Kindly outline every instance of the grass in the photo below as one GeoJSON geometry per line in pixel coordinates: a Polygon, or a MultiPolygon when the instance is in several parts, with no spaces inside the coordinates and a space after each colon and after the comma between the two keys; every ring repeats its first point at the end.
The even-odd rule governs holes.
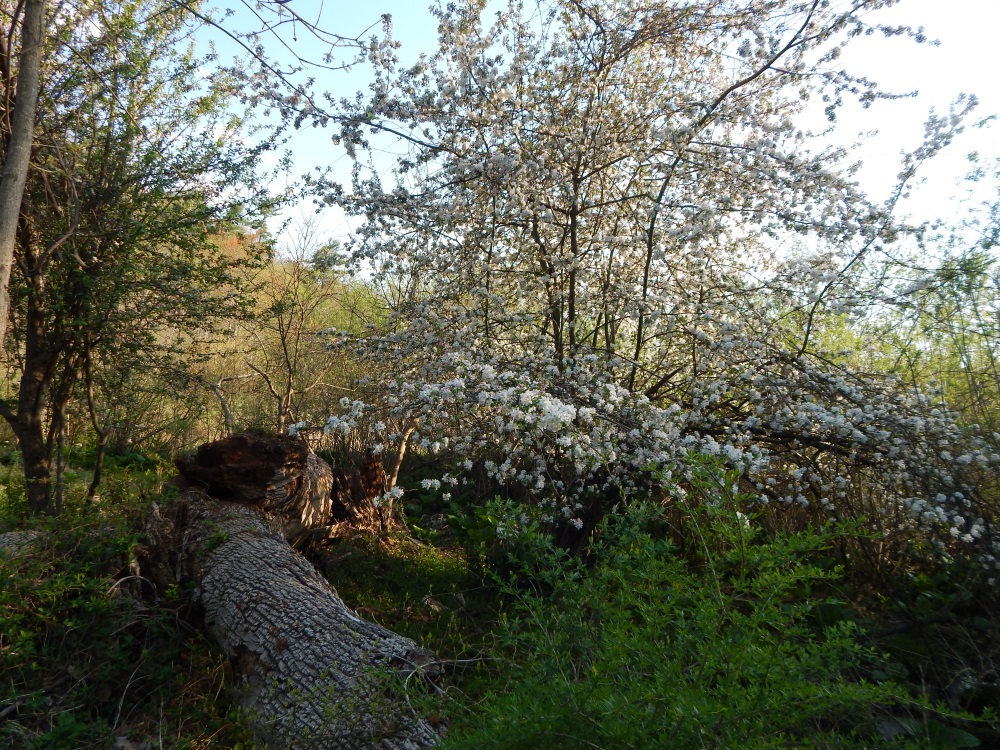
{"type": "Polygon", "coordinates": [[[246,735],[230,711],[229,692],[233,680],[225,660],[213,649],[189,617],[186,597],[178,590],[152,601],[144,585],[125,575],[131,538],[125,530],[102,525],[80,525],[13,559],[0,560],[0,577],[5,582],[0,599],[0,652],[0,705],[10,709],[0,728],[0,746],[18,750],[109,747],[128,738],[155,738],[158,747],[186,748],[207,747],[210,737],[231,747],[246,735]]]}

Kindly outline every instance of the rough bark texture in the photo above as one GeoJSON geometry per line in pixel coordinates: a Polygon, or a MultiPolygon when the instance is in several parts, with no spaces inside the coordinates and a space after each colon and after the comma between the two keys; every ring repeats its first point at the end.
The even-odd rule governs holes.
{"type": "Polygon", "coordinates": [[[14,557],[20,554],[29,548],[38,535],[36,531],[24,530],[22,531],[13,531],[0,534],[0,556],[5,556],[14,557]]]}
{"type": "Polygon", "coordinates": [[[195,493],[181,499],[185,509],[178,531],[183,541],[179,571],[199,582],[195,597],[204,610],[206,626],[231,661],[240,681],[242,704],[254,728],[257,741],[268,748],[321,749],[413,749],[433,746],[438,736],[434,728],[409,711],[401,693],[404,680],[432,674],[433,656],[410,640],[360,618],[341,601],[332,586],[256,510],[242,505],[199,499],[195,493]]]}
{"type": "Polygon", "coordinates": [[[16,406],[0,400],[0,414],[9,424],[17,439],[23,463],[29,514],[36,515],[51,513],[54,509],[52,503],[52,450],[56,427],[56,415],[62,413],[72,394],[76,362],[72,356],[66,361],[68,342],[64,332],[50,330],[47,321],[50,312],[41,301],[46,277],[39,273],[29,275],[25,289],[28,301],[23,323],[24,346],[20,379],[18,384],[16,406]],[[60,360],[64,361],[66,367],[59,367],[60,360]]]}
{"type": "Polygon", "coordinates": [[[300,750],[414,750],[433,746],[439,736],[435,728],[409,710],[402,691],[426,677],[435,677],[433,655],[410,640],[360,618],[340,600],[335,590],[288,542],[280,531],[296,535],[312,526],[329,524],[333,478],[330,468],[299,441],[260,435],[238,435],[201,447],[193,459],[177,463],[185,477],[203,488],[187,490],[167,515],[155,510],[150,525],[150,549],[144,560],[143,573],[161,585],[176,581],[197,580],[196,599],[204,611],[207,628],[231,660],[240,681],[243,706],[255,730],[257,741],[267,748],[300,750]],[[230,500],[218,502],[205,493],[230,500]]]}

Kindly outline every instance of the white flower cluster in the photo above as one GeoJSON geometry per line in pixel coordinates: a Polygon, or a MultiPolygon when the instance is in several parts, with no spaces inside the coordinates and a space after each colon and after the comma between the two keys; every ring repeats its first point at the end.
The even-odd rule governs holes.
{"type": "Polygon", "coordinates": [[[337,434],[347,435],[356,427],[360,418],[364,415],[366,406],[364,402],[343,397],[340,401],[341,408],[345,410],[341,415],[331,415],[327,420],[323,428],[323,432],[328,435],[337,434]]]}
{"type": "MultiPolygon", "coordinates": [[[[597,492],[611,486],[628,488],[647,477],[650,469],[666,469],[678,450],[679,409],[655,407],[645,396],[632,394],[614,382],[594,357],[557,370],[543,357],[531,371],[516,373],[510,362],[478,362],[446,353],[436,364],[445,377],[438,381],[389,380],[387,400],[393,417],[415,419],[420,428],[409,435],[410,443],[431,453],[445,448],[461,458],[460,467],[468,472],[478,465],[499,485],[515,485],[528,493],[553,519],[559,517],[579,527],[580,500],[589,492],[597,492]]],[[[424,478],[422,488],[433,491],[460,484],[462,477],[446,474],[439,478],[424,478]]],[[[361,415],[366,408],[353,401],[351,414],[361,415]]],[[[352,418],[347,415],[330,420],[338,425],[352,418]]],[[[387,347],[379,347],[383,365],[387,347]]]]}
{"type": "Polygon", "coordinates": [[[404,494],[403,488],[396,486],[384,493],[380,496],[372,499],[372,504],[374,508],[391,507],[393,502],[401,498],[404,494]]]}
{"type": "MultiPolygon", "coordinates": [[[[624,386],[629,366],[589,353],[555,367],[545,352],[508,358],[471,329],[483,322],[441,307],[436,315],[428,309],[406,332],[365,339],[356,351],[376,357],[381,368],[422,375],[386,381],[385,405],[394,420],[414,419],[419,427],[409,438],[429,453],[446,449],[465,473],[478,466],[493,481],[525,492],[541,521],[582,527],[581,512],[594,495],[615,486],[623,496],[651,490],[650,471],[663,475],[660,488],[688,477],[687,460],[709,455],[736,471],[760,504],[791,505],[835,517],[870,517],[887,536],[937,535],[943,544],[965,544],[979,549],[982,559],[993,566],[998,549],[982,513],[976,513],[980,472],[996,472],[1000,458],[983,439],[967,433],[928,396],[908,391],[890,377],[864,377],[809,357],[797,356],[748,334],[731,321],[722,325],[704,316],[700,336],[689,337],[701,366],[688,369],[667,394],[684,392],[687,408],[670,402],[665,406],[624,386]],[[717,347],[721,329],[733,346],[717,347]]],[[[423,488],[438,492],[463,481],[462,475],[424,479],[423,488]]],[[[346,414],[336,421],[358,419],[368,407],[345,399],[346,414]]]]}
{"type": "MultiPolygon", "coordinates": [[[[631,0],[587,6],[555,0],[540,24],[513,2],[488,25],[479,5],[453,4],[440,11],[441,51],[401,72],[381,59],[373,88],[382,94],[345,126],[344,139],[362,145],[361,123],[380,117],[412,135],[413,151],[400,160],[394,186],[359,165],[352,194],[335,196],[348,213],[364,217],[349,251],[386,290],[392,315],[376,330],[342,341],[383,376],[377,408],[388,423],[416,423],[416,431],[379,435],[382,447],[407,438],[416,448],[448,455],[466,472],[479,471],[520,498],[543,520],[577,526],[595,497],[614,491],[624,498],[691,477],[705,453],[732,469],[757,503],[794,508],[796,512],[869,519],[879,532],[900,540],[932,538],[948,549],[965,545],[990,565],[1000,550],[987,522],[985,482],[1000,473],[1000,456],[932,399],[887,376],[866,374],[849,355],[824,345],[887,301],[876,253],[915,230],[892,219],[892,205],[867,200],[850,174],[837,171],[849,154],[810,142],[795,125],[806,80],[833,103],[854,92],[867,103],[879,94],[865,79],[828,75],[823,67],[866,22],[856,12],[779,2],[742,10],[709,4],[695,17],[667,7],[648,27],[648,3],[631,0]],[[802,27],[810,32],[774,61],[773,31],[802,27]],[[648,44],[605,33],[630,17],[653,36],[648,44]],[[654,41],[660,26],[689,41],[686,52],[654,41]],[[719,100],[721,69],[746,82],[719,100]],[[741,41],[738,59],[718,42],[728,34],[741,41]],[[773,74],[754,74],[763,63],[773,74]]],[[[917,165],[942,147],[960,129],[960,117],[931,121],[925,143],[906,159],[897,192],[902,194],[917,165]]],[[[367,408],[349,402],[328,429],[349,432],[367,408]]],[[[426,482],[434,492],[454,486],[442,476],[426,482]]]]}

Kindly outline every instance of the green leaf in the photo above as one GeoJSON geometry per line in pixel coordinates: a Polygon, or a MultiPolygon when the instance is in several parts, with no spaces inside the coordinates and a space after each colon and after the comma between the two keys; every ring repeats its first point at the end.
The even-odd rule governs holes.
{"type": "Polygon", "coordinates": [[[978,747],[982,744],[977,737],[963,730],[946,726],[936,721],[932,720],[927,723],[927,733],[933,747],[942,750],[949,750],[953,748],[965,748],[978,747]]]}

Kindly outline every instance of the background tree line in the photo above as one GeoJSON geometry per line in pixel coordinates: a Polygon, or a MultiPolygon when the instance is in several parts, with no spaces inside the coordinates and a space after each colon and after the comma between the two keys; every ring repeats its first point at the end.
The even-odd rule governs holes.
{"type": "MultiPolygon", "coordinates": [[[[328,386],[321,380],[332,364],[318,362],[322,346],[313,334],[343,317],[330,304],[344,291],[336,276],[311,262],[321,243],[307,235],[287,258],[276,254],[276,242],[262,234],[262,223],[280,200],[268,193],[258,163],[270,140],[249,146],[247,114],[237,114],[234,78],[195,51],[189,39],[194,27],[191,10],[172,2],[59,3],[46,18],[35,129],[14,250],[5,362],[7,375],[0,410],[23,456],[30,513],[58,512],[61,500],[51,481],[66,442],[97,442],[92,494],[97,491],[105,448],[145,443],[175,448],[217,435],[223,426],[206,422],[211,389],[228,391],[229,424],[284,429],[308,392],[328,386]],[[237,407],[233,386],[249,372],[261,388],[243,388],[245,403],[237,407]],[[237,371],[219,372],[224,350],[234,353],[237,371]]],[[[8,58],[3,121],[8,146],[17,88],[11,51],[19,38],[20,5],[5,8],[8,58]]]]}

